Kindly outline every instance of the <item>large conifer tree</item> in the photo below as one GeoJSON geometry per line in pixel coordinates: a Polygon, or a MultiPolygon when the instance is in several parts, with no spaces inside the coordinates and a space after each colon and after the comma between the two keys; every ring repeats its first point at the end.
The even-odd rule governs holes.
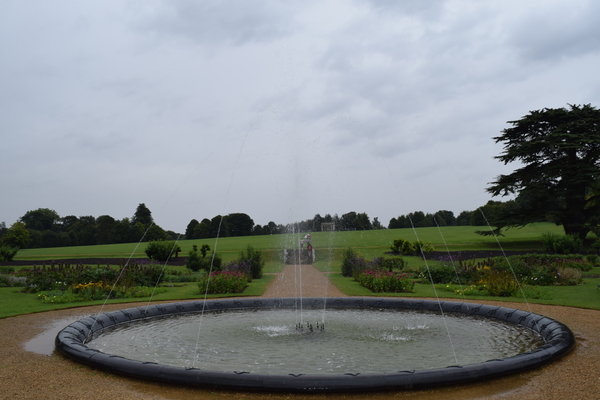
{"type": "Polygon", "coordinates": [[[589,105],[570,105],[566,108],[536,110],[516,121],[509,121],[512,127],[505,129],[502,135],[494,138],[497,143],[504,143],[504,152],[495,158],[506,164],[516,162],[521,165],[511,174],[498,176],[487,189],[493,196],[516,194],[515,203],[497,224],[505,226],[523,226],[527,223],[548,220],[563,226],[566,234],[573,234],[583,238],[598,225],[598,216],[600,212],[599,191],[600,165],[600,110],[589,105]]]}

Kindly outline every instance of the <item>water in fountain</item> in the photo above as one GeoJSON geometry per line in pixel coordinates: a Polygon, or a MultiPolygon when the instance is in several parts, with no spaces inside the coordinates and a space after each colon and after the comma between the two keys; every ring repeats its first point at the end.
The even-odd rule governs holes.
{"type": "MultiPolygon", "coordinates": [[[[447,342],[445,322],[435,314],[401,310],[327,310],[327,326],[325,330],[319,329],[322,310],[303,310],[304,329],[296,328],[294,310],[275,309],[271,310],[236,311],[205,314],[201,342],[198,350],[198,366],[202,369],[216,371],[245,371],[253,373],[272,374],[302,373],[307,374],[386,373],[405,369],[409,370],[437,368],[455,364],[453,352],[439,348],[439,343],[447,342]]],[[[91,348],[137,360],[175,366],[190,367],[194,365],[194,343],[197,330],[197,315],[185,315],[172,318],[156,319],[120,327],[103,333],[87,345],[91,348]]],[[[491,359],[503,358],[534,349],[543,343],[539,335],[527,329],[473,317],[455,316],[446,318],[454,335],[454,342],[462,364],[478,363],[491,359]]]]}

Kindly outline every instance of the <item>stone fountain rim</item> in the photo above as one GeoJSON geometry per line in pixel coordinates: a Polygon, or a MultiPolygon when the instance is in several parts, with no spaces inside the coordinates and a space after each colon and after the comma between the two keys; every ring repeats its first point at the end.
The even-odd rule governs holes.
{"type": "Polygon", "coordinates": [[[499,306],[462,302],[399,298],[343,297],[335,298],[259,298],[219,299],[161,304],[129,308],[100,314],[74,322],[59,332],[55,341],[56,348],[66,356],[95,368],[133,377],[177,384],[238,390],[298,392],[343,392],[417,389],[478,381],[517,373],[542,366],[563,356],[573,349],[575,342],[574,335],[566,325],[545,316],[526,311],[499,306]],[[540,334],[546,343],[532,351],[505,358],[460,366],[380,374],[291,374],[285,375],[248,373],[239,371],[222,372],[171,366],[133,360],[91,349],[85,344],[87,339],[99,331],[126,323],[179,314],[231,310],[246,310],[266,308],[296,308],[301,304],[303,309],[349,309],[369,308],[398,309],[461,314],[482,317],[528,328],[540,334]]]}

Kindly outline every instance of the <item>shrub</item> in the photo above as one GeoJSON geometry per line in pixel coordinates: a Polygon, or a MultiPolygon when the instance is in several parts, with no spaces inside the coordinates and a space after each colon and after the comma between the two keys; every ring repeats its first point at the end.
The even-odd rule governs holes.
{"type": "Polygon", "coordinates": [[[154,260],[165,262],[172,258],[175,258],[176,255],[181,249],[175,242],[171,241],[150,241],[146,247],[145,252],[149,259],[154,260]]]}
{"type": "Polygon", "coordinates": [[[399,257],[385,258],[381,257],[382,259],[381,264],[382,268],[384,268],[391,272],[391,271],[396,270],[401,271],[409,264],[405,260],[399,257]]]}
{"type": "Polygon", "coordinates": [[[0,266],[0,274],[11,274],[15,272],[14,267],[10,266],[0,266]]]}
{"type": "Polygon", "coordinates": [[[351,248],[348,248],[344,251],[342,260],[341,271],[342,275],[346,277],[352,277],[364,270],[367,266],[367,262],[363,257],[359,257],[351,248]]]}
{"type": "Polygon", "coordinates": [[[200,256],[197,251],[190,251],[187,260],[186,258],[185,266],[192,271],[196,272],[200,270],[210,270],[210,261],[200,256]]]}
{"type": "Polygon", "coordinates": [[[574,235],[560,235],[549,233],[545,233],[541,235],[541,239],[545,250],[549,252],[554,252],[558,254],[568,254],[577,253],[581,251],[583,247],[583,242],[578,236],[574,235]]]}
{"type": "Polygon", "coordinates": [[[0,262],[5,262],[12,261],[14,257],[17,253],[19,249],[18,247],[15,247],[3,245],[1,246],[0,247],[0,262]]]}
{"type": "Polygon", "coordinates": [[[394,293],[405,292],[412,292],[414,287],[414,283],[407,274],[393,271],[392,272],[378,269],[364,271],[358,274],[357,279],[356,279],[358,283],[374,292],[379,293],[390,292],[394,293]]]}
{"type": "Polygon", "coordinates": [[[429,242],[425,243],[420,240],[413,242],[408,241],[403,239],[395,239],[390,247],[393,253],[407,255],[412,255],[418,253],[430,254],[434,249],[433,245],[429,242]]]}
{"type": "Polygon", "coordinates": [[[512,274],[506,271],[501,271],[488,269],[484,274],[481,284],[483,284],[490,296],[509,297],[513,296],[519,289],[519,285],[514,279],[512,274]]]}
{"type": "Polygon", "coordinates": [[[567,267],[563,268],[557,268],[557,277],[556,284],[564,286],[571,285],[576,285],[582,283],[581,276],[581,271],[578,269],[567,267]]]}
{"type": "Polygon", "coordinates": [[[213,272],[205,277],[202,281],[198,282],[199,292],[201,294],[215,294],[238,293],[242,293],[248,284],[246,275],[240,272],[222,271],[216,271],[218,272],[213,272]]]}
{"type": "Polygon", "coordinates": [[[452,266],[448,265],[427,265],[420,268],[419,272],[421,277],[434,284],[447,283],[453,283],[456,279],[456,274],[455,270],[452,266]]]}
{"type": "Polygon", "coordinates": [[[234,260],[224,265],[223,268],[224,271],[241,273],[247,277],[249,283],[252,281],[252,274],[251,270],[252,270],[251,266],[248,260],[234,260]]]}
{"type": "Polygon", "coordinates": [[[264,266],[265,262],[260,251],[254,249],[252,246],[248,245],[246,251],[242,251],[240,255],[240,261],[246,261],[249,263],[251,276],[254,279],[258,279],[262,278],[262,270],[264,266]]]}
{"type": "Polygon", "coordinates": [[[199,255],[197,245],[193,245],[193,249],[189,253],[187,260],[186,258],[185,266],[189,269],[195,272],[202,270],[211,271],[211,263],[213,263],[213,270],[220,270],[221,262],[220,257],[214,255],[212,259],[206,257],[209,250],[210,252],[210,248],[207,244],[202,244],[199,255]],[[214,263],[218,264],[216,269],[214,263]]]}
{"type": "Polygon", "coordinates": [[[0,273],[0,287],[10,287],[12,286],[12,282],[11,277],[10,275],[0,273]]]}
{"type": "Polygon", "coordinates": [[[600,263],[600,256],[599,256],[596,254],[588,254],[586,257],[587,262],[591,264],[590,265],[594,266],[598,266],[600,263]]]}

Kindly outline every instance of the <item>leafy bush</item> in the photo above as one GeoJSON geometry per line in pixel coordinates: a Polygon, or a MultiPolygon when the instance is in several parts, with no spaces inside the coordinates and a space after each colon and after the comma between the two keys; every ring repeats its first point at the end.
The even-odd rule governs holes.
{"type": "Polygon", "coordinates": [[[145,252],[149,259],[154,260],[165,262],[172,258],[176,258],[181,249],[175,242],[171,241],[160,241],[150,241],[146,247],[145,252]]]}
{"type": "Polygon", "coordinates": [[[249,263],[250,267],[250,271],[252,279],[258,279],[262,278],[262,270],[264,266],[265,262],[260,251],[254,249],[252,246],[248,245],[246,251],[242,251],[240,255],[240,261],[245,261],[249,263]]]}
{"type": "Polygon", "coordinates": [[[430,254],[434,249],[433,245],[429,242],[425,243],[419,240],[412,242],[402,239],[394,239],[390,248],[393,253],[397,254],[410,255],[423,252],[425,254],[430,254]]]}
{"type": "Polygon", "coordinates": [[[545,233],[541,235],[541,239],[545,250],[549,252],[554,252],[558,254],[570,254],[577,253],[581,251],[583,247],[583,242],[578,236],[574,235],[559,235],[551,233],[545,233]]]}
{"type": "Polygon", "coordinates": [[[387,271],[380,269],[374,269],[372,270],[367,270],[359,273],[356,280],[361,285],[377,293],[382,293],[386,292],[391,293],[408,292],[412,292],[414,287],[414,282],[410,279],[408,275],[400,272],[391,271],[387,271]]]}
{"type": "Polygon", "coordinates": [[[1,246],[0,247],[0,262],[5,262],[12,261],[14,257],[17,253],[19,249],[18,247],[15,247],[3,245],[1,246]]]}
{"type": "Polygon", "coordinates": [[[454,268],[450,265],[443,265],[426,265],[420,268],[419,272],[421,277],[434,284],[447,283],[451,283],[456,281],[456,273],[454,268]]]}
{"type": "Polygon", "coordinates": [[[568,267],[563,268],[557,268],[557,279],[556,284],[561,286],[576,285],[582,283],[581,274],[581,270],[568,267]]]}
{"type": "Polygon", "coordinates": [[[213,272],[206,276],[202,281],[198,282],[199,292],[201,294],[215,294],[238,293],[242,293],[248,284],[247,277],[245,274],[239,272],[223,271],[216,271],[218,272],[213,272]]]}
{"type": "Polygon", "coordinates": [[[224,271],[241,273],[247,277],[249,283],[252,281],[252,268],[250,262],[247,260],[234,260],[224,265],[223,268],[224,271]]]}
{"type": "Polygon", "coordinates": [[[15,272],[15,271],[14,267],[10,266],[0,266],[0,274],[11,274],[15,272]]]}
{"type": "Polygon", "coordinates": [[[211,263],[212,265],[212,270],[217,271],[221,269],[222,260],[219,256],[215,254],[210,258],[206,258],[207,254],[210,249],[209,245],[203,244],[200,250],[200,254],[198,253],[198,249],[196,245],[193,245],[193,249],[189,253],[187,260],[186,258],[185,266],[189,269],[195,272],[200,270],[211,271],[211,263]]]}
{"type": "Polygon", "coordinates": [[[522,274],[534,269],[547,269],[555,271],[558,267],[566,267],[575,268],[584,271],[588,271],[593,268],[593,264],[589,263],[584,255],[574,254],[563,255],[541,254],[528,254],[524,255],[519,255],[511,256],[506,258],[502,257],[498,257],[494,258],[495,265],[501,268],[508,269],[512,266],[518,274],[522,274]]]}
{"type": "Polygon", "coordinates": [[[344,251],[342,259],[341,272],[343,276],[347,277],[351,277],[358,273],[366,269],[367,263],[363,257],[359,257],[351,248],[348,248],[344,251]]]}
{"type": "Polygon", "coordinates": [[[481,283],[485,286],[490,296],[509,297],[513,296],[519,289],[519,284],[514,279],[512,274],[506,271],[502,271],[487,269],[483,275],[481,283]]]}
{"type": "Polygon", "coordinates": [[[599,256],[596,254],[589,254],[586,256],[586,260],[592,267],[594,266],[598,266],[600,263],[600,256],[599,256]]]}
{"type": "Polygon", "coordinates": [[[12,280],[10,275],[0,273],[0,287],[11,287],[12,285],[12,280]]]}
{"type": "Polygon", "coordinates": [[[404,259],[398,257],[388,258],[381,257],[377,257],[372,260],[369,264],[371,268],[380,269],[385,269],[390,272],[396,270],[400,271],[404,269],[408,264],[404,259]]]}
{"type": "Polygon", "coordinates": [[[206,271],[210,270],[210,260],[200,256],[197,251],[190,251],[185,263],[186,268],[190,269],[192,271],[196,272],[200,270],[206,270],[206,271]]]}

